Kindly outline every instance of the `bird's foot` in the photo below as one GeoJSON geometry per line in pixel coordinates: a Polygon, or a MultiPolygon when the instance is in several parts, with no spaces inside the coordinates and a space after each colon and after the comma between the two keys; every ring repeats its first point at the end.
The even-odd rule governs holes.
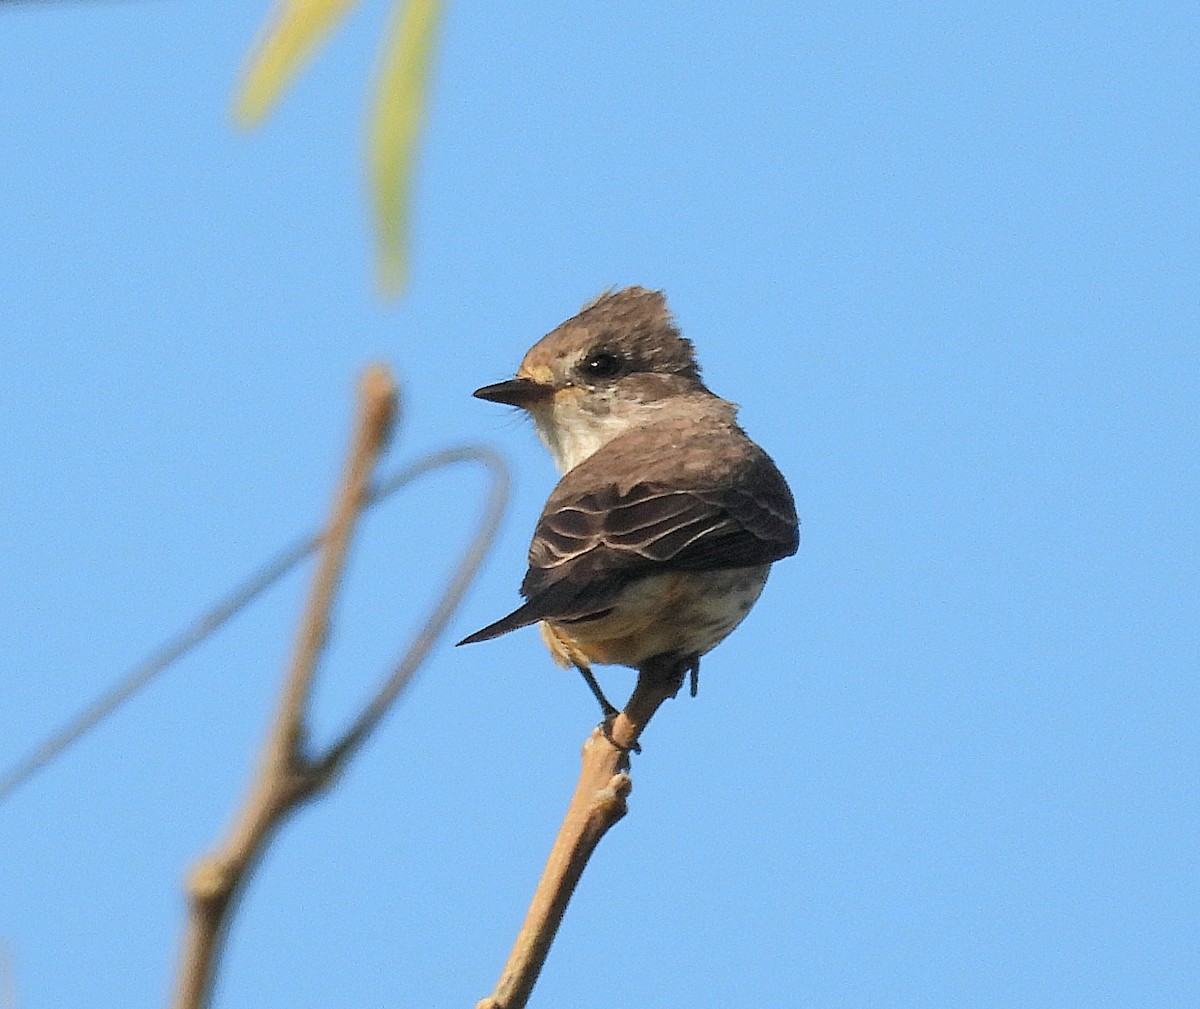
{"type": "Polygon", "coordinates": [[[611,712],[606,714],[597,727],[607,741],[615,748],[625,754],[633,753],[639,755],[642,751],[640,745],[636,740],[628,747],[617,742],[613,735],[613,725],[619,713],[614,707],[611,712]]]}

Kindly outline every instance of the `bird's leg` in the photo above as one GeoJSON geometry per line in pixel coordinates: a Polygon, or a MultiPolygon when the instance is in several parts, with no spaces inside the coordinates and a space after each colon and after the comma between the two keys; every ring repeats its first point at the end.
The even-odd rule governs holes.
{"type": "Polygon", "coordinates": [[[670,696],[674,698],[682,685],[694,660],[684,658],[668,653],[650,657],[639,668],[639,674],[670,686],[671,690],[670,696]]]}
{"type": "MultiPolygon", "coordinates": [[[[602,719],[600,726],[606,739],[615,746],[617,745],[612,738],[612,725],[619,711],[607,698],[603,692],[589,666],[583,663],[575,662],[576,667],[580,672],[591,691],[601,707],[602,719]]],[[[640,753],[642,748],[636,743],[630,749],[636,753],[640,753]]]]}
{"type": "Polygon", "coordinates": [[[700,665],[700,659],[698,655],[691,659],[686,668],[687,672],[690,674],[690,694],[693,698],[697,696],[698,688],[698,680],[700,665]]]}
{"type": "Polygon", "coordinates": [[[609,701],[603,692],[589,666],[579,662],[575,664],[600,706],[603,718],[608,722],[619,713],[617,708],[609,701]]]}

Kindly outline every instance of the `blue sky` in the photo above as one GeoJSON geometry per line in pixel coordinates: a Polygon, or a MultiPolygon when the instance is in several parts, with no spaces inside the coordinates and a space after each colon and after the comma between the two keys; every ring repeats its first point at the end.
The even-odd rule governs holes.
{"type": "MultiPolygon", "coordinates": [[[[671,702],[643,740],[629,816],[605,839],[574,900],[531,1005],[706,1007],[1185,1007],[1200,1003],[1197,825],[1200,484],[1200,192],[1195,5],[653,4],[452,5],[446,17],[418,182],[410,288],[394,307],[375,299],[361,157],[366,83],[386,11],[377,3],[355,13],[259,134],[237,135],[225,119],[232,81],[265,11],[256,4],[12,3],[0,8],[0,263],[2,474],[0,500],[0,764],[8,765],[88,697],[324,511],[347,432],[353,378],[368,360],[388,360],[405,383],[405,424],[386,469],[450,442],[488,441],[512,460],[517,488],[502,537],[452,629],[461,636],[515,606],[529,532],[555,475],[528,426],[468,393],[511,373],[528,345],[604,287],[634,283],[664,289],[716,392],[743,404],[742,421],[789,476],[804,524],[800,554],[777,567],[753,616],[706,661],[699,699],[671,702]]],[[[216,1006],[469,1006],[492,989],[570,793],[594,704],[577,678],[555,668],[532,630],[465,650],[444,646],[334,794],[292,821],[261,868],[233,929],[216,1006]]],[[[0,933],[23,1008],[160,1005],[169,986],[182,917],[179,881],[232,815],[269,715],[305,584],[295,577],[0,808],[0,933]]],[[[366,523],[317,699],[314,733],[329,739],[402,645],[474,519],[484,480],[468,471],[437,477],[366,523]]],[[[632,677],[612,668],[601,679],[619,695],[632,677]]]]}

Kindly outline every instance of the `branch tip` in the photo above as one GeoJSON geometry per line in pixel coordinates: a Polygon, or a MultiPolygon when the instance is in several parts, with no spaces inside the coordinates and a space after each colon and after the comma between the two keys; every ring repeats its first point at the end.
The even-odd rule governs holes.
{"type": "Polygon", "coordinates": [[[399,389],[391,370],[386,365],[377,362],[367,366],[363,371],[359,380],[358,394],[363,406],[363,421],[372,441],[380,445],[386,444],[393,432],[399,411],[399,389]]]}
{"type": "Polygon", "coordinates": [[[413,676],[457,606],[495,534],[508,496],[507,468],[491,450],[463,447],[428,456],[372,490],[370,478],[395,421],[398,399],[396,384],[388,368],[376,364],[365,369],[359,380],[357,414],[345,465],[324,533],[312,540],[319,556],[275,718],[260,760],[260,769],[226,837],[197,865],[188,882],[190,905],[179,961],[174,1009],[201,1009],[208,1004],[230,914],[250,872],[281,822],[300,805],[327,789],[413,676]],[[448,587],[400,664],[345,734],[328,752],[314,760],[305,753],[307,714],[314,675],[328,637],[331,616],[355,527],[364,510],[421,474],[457,461],[481,462],[492,474],[492,488],[480,527],[448,587]]]}

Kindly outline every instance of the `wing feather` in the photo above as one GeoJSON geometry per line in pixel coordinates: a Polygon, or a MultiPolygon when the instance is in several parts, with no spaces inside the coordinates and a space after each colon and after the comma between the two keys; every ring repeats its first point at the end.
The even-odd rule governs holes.
{"type": "Polygon", "coordinates": [[[480,641],[544,619],[587,620],[609,613],[629,583],[655,574],[762,566],[795,553],[799,543],[799,527],[792,495],[773,461],[734,424],[720,419],[726,406],[712,408],[706,421],[689,417],[620,436],[566,474],[551,495],[537,525],[529,552],[529,567],[520,589],[526,602],[514,612],[464,640],[480,641]]]}
{"type": "Polygon", "coordinates": [[[645,480],[623,490],[613,484],[575,496],[555,494],[551,499],[536,528],[529,555],[529,568],[521,588],[531,612],[541,612],[541,618],[579,619],[611,607],[622,588],[634,579],[671,571],[696,571],[758,566],[794,554],[798,544],[798,526],[790,493],[771,461],[762,453],[745,481],[735,485],[686,488],[645,480]]]}

